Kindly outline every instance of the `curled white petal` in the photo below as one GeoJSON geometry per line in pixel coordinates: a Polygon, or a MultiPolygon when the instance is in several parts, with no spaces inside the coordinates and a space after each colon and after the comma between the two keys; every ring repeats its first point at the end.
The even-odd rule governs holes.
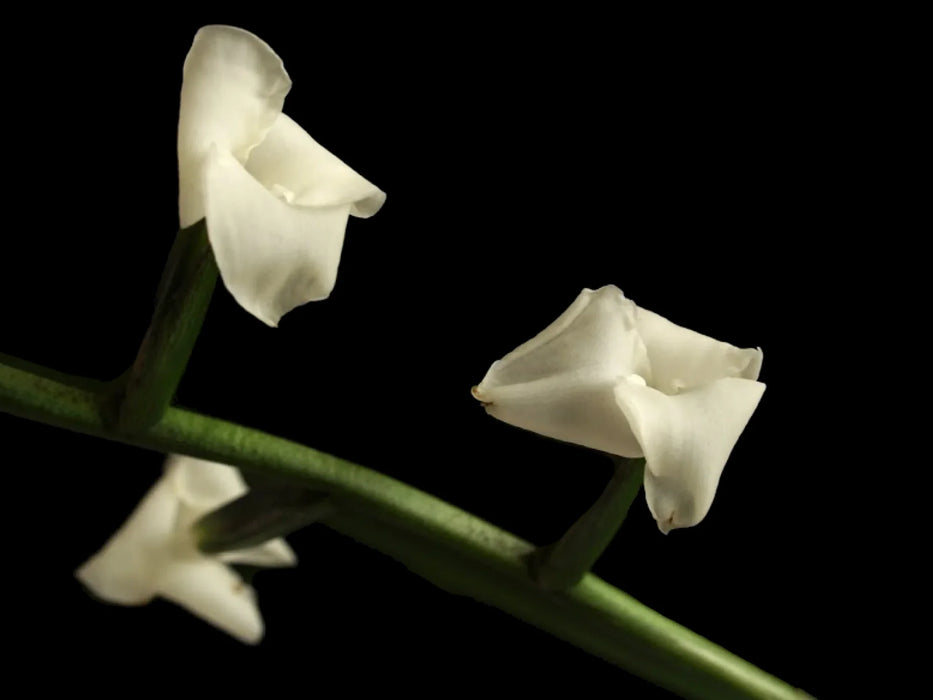
{"type": "Polygon", "coordinates": [[[182,503],[204,514],[245,494],[248,490],[244,481],[238,470],[227,465],[182,455],[170,455],[165,466],[167,476],[170,480],[177,496],[182,503]]]}
{"type": "Polygon", "coordinates": [[[216,148],[210,153],[204,173],[208,233],[220,273],[227,288],[241,306],[267,324],[274,327],[285,313],[302,304],[328,297],[336,280],[350,204],[316,207],[294,206],[277,197],[254,179],[236,159],[216,148]]]}
{"type": "Polygon", "coordinates": [[[325,149],[281,111],[291,83],[280,58],[264,41],[244,30],[225,26],[208,26],[198,31],[185,63],[178,134],[179,182],[179,212],[183,228],[204,218],[220,274],[229,291],[246,310],[273,327],[284,313],[306,302],[327,298],[334,287],[348,214],[368,218],[381,208],[386,195],[325,149]]]}
{"type": "Polygon", "coordinates": [[[279,116],[291,83],[281,60],[265,42],[245,30],[227,26],[207,26],[198,31],[185,61],[180,106],[178,136],[179,182],[179,207],[181,226],[186,228],[204,217],[201,168],[211,146],[217,146],[245,163],[253,148],[263,140],[279,116]]]}
{"type": "Polygon", "coordinates": [[[649,508],[662,532],[697,524],[706,516],[715,495],[723,468],[733,448],[758,404],[765,388],[764,384],[748,379],[725,377],[672,396],[650,387],[643,387],[630,383],[620,383],[615,391],[617,401],[644,452],[646,460],[645,493],[649,508]]]}
{"type": "Polygon", "coordinates": [[[264,628],[253,589],[223,563],[203,556],[171,563],[162,574],[159,584],[159,594],[246,643],[255,644],[261,640],[264,628]]]}
{"type": "Polygon", "coordinates": [[[323,207],[350,204],[350,215],[366,218],[376,213],[384,203],[386,196],[380,189],[361,176],[322,146],[283,112],[278,118],[264,140],[252,151],[246,165],[247,170],[268,189],[274,191],[278,188],[291,193],[290,204],[311,207],[323,207]]]}
{"type": "Polygon", "coordinates": [[[178,512],[178,501],[170,481],[163,477],[148,492],[127,520],[102,548],[76,571],[76,577],[96,596],[109,602],[125,605],[141,605],[149,602],[155,595],[160,572],[171,559],[172,554],[165,544],[173,538],[178,512]]]}

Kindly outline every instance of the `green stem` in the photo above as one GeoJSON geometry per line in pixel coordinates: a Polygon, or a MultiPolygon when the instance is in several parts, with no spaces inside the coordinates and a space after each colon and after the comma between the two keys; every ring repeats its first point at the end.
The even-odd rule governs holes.
{"type": "Polygon", "coordinates": [[[216,553],[258,546],[271,539],[285,536],[316,522],[333,513],[336,507],[327,495],[292,485],[273,488],[253,487],[241,497],[203,516],[192,526],[199,549],[206,553],[216,553]]]}
{"type": "Polygon", "coordinates": [[[323,521],[335,530],[402,562],[413,572],[449,592],[489,604],[685,698],[732,700],[759,698],[802,700],[811,696],[780,681],[711,642],[659,614],[592,574],[586,574],[574,588],[559,593],[549,592],[531,583],[522,560],[513,559],[495,571],[478,561],[452,549],[439,549],[426,537],[390,526],[378,519],[342,511],[323,521]]]}
{"type": "Polygon", "coordinates": [[[154,425],[169,406],[182,377],[204,320],[218,274],[204,219],[190,227],[178,231],[158,288],[156,306],[152,320],[132,366],[120,381],[124,382],[116,407],[116,421],[121,431],[139,431],[154,425]]]}
{"type": "Polygon", "coordinates": [[[0,409],[22,417],[162,452],[177,452],[293,480],[309,489],[329,493],[338,508],[323,520],[327,525],[399,560],[435,584],[495,606],[684,697],[735,700],[755,698],[799,700],[807,695],[655,612],[590,573],[567,591],[549,592],[534,583],[527,573],[527,558],[536,550],[532,545],[464,511],[385,475],[278,437],[185,410],[169,408],[159,422],[144,432],[116,432],[102,419],[102,396],[79,386],[79,382],[57,380],[12,366],[0,366],[0,409]]]}
{"type": "Polygon", "coordinates": [[[616,467],[613,477],[597,501],[556,543],[539,549],[531,560],[531,573],[541,586],[549,590],[563,590],[576,584],[593,566],[621,526],[632,503],[639,493],[643,479],[645,463],[644,458],[632,459],[614,457],[616,467]]]}

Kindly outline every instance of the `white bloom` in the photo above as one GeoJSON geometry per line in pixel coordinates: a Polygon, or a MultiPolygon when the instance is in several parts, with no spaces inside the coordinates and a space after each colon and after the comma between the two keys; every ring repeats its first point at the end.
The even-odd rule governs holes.
{"type": "Polygon", "coordinates": [[[757,381],[762,361],[761,349],[740,349],[679,326],[625,298],[616,286],[607,286],[595,291],[585,289],[568,309],[546,329],[492,365],[482,382],[472,391],[491,415],[505,422],[550,437],[626,457],[646,457],[645,488],[647,503],[662,532],[697,524],[705,517],[713,500],[724,464],[763,394],[765,385],[757,381]]]}
{"type": "Polygon", "coordinates": [[[240,563],[264,566],[290,566],[296,563],[296,555],[282,538],[274,539],[256,547],[215,555],[204,555],[196,547],[190,527],[201,517],[248,491],[239,471],[229,466],[182,456],[169,456],[161,479],[153,486],[124,524],[102,549],[78,569],[76,575],[87,588],[105,601],[125,605],[144,605],[158,595],[171,600],[246,643],[257,643],[263,635],[263,622],[257,606],[254,591],[225,563],[240,563]]]}
{"type": "Polygon", "coordinates": [[[283,314],[306,302],[327,298],[334,287],[348,216],[369,217],[381,208],[386,195],[317,143],[281,110],[292,83],[280,59],[266,43],[245,30],[224,26],[207,26],[198,31],[185,62],[178,132],[180,226],[187,227],[206,217],[208,234],[223,282],[240,305],[268,325],[275,326],[283,314]]]}

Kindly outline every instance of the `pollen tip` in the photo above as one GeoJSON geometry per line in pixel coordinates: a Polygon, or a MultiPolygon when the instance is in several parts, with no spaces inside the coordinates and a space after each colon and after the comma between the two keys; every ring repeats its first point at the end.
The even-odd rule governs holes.
{"type": "Polygon", "coordinates": [[[471,387],[471,395],[481,403],[485,406],[491,402],[486,401],[482,398],[480,390],[478,385],[471,387]]]}
{"type": "Polygon", "coordinates": [[[675,529],[674,520],[674,513],[672,512],[669,517],[665,520],[658,520],[657,523],[660,530],[662,534],[667,535],[671,530],[675,529]]]}

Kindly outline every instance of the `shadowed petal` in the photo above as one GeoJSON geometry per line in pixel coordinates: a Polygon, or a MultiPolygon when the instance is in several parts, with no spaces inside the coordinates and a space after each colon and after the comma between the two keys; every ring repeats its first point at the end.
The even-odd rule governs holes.
{"type": "Polygon", "coordinates": [[[350,215],[366,218],[376,213],[384,203],[386,195],[369,181],[362,177],[314,140],[304,129],[283,113],[278,118],[268,135],[252,152],[246,164],[247,170],[269,190],[282,188],[292,193],[291,203],[303,206],[327,206],[351,204],[350,215]]]}
{"type": "Polygon", "coordinates": [[[241,306],[268,325],[276,326],[281,316],[299,305],[328,297],[336,280],[350,204],[327,207],[305,207],[293,206],[278,198],[252,177],[236,159],[216,148],[210,153],[205,171],[206,211],[209,237],[220,273],[227,288],[241,306]]]}
{"type": "Polygon", "coordinates": [[[263,636],[263,622],[257,606],[254,591],[224,564],[215,560],[202,557],[175,562],[164,571],[159,582],[159,594],[242,641],[251,644],[258,643],[263,636]]]}
{"type": "Polygon", "coordinates": [[[734,446],[758,404],[765,388],[763,383],[741,378],[722,378],[700,387],[693,388],[674,396],[666,395],[655,389],[626,382],[618,385],[615,396],[643,450],[646,459],[645,492],[648,505],[662,532],[699,523],[706,515],[714,497],[723,468],[734,446]]]}
{"type": "Polygon", "coordinates": [[[280,113],[291,83],[281,60],[267,44],[257,37],[241,29],[225,26],[206,26],[197,33],[185,62],[180,107],[178,134],[179,183],[179,210],[182,228],[189,226],[204,217],[202,185],[200,170],[212,144],[245,162],[253,148],[263,140],[280,113]]]}
{"type": "Polygon", "coordinates": [[[665,393],[672,394],[724,377],[737,377],[754,380],[758,378],[762,361],[761,349],[741,349],[680,326],[646,309],[639,308],[636,315],[637,330],[645,344],[652,369],[651,385],[665,393]]]}

